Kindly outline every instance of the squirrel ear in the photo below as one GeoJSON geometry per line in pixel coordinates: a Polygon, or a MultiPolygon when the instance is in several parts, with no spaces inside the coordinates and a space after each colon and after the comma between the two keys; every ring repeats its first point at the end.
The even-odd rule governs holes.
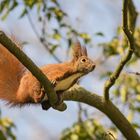
{"type": "Polygon", "coordinates": [[[83,47],[82,52],[83,57],[84,56],[88,56],[88,55],[86,47],[83,47]]]}
{"type": "Polygon", "coordinates": [[[81,55],[82,57],[83,52],[82,54],[82,48],[80,42],[76,42],[74,45],[73,50],[73,59],[78,59],[81,55]]]}

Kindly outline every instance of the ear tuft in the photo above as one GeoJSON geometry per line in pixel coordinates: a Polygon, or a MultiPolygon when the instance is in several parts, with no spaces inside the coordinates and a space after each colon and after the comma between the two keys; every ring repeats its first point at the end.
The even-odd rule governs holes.
{"type": "Polygon", "coordinates": [[[82,52],[83,57],[84,56],[88,56],[88,55],[86,47],[83,47],[82,52]]]}
{"type": "Polygon", "coordinates": [[[82,56],[83,52],[82,54],[82,48],[80,42],[76,42],[74,45],[73,50],[73,59],[77,60],[78,58],[82,56]]]}

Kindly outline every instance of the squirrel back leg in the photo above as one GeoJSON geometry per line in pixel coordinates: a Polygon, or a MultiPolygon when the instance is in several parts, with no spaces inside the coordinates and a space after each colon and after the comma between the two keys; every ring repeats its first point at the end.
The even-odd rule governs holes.
{"type": "Polygon", "coordinates": [[[41,103],[41,102],[44,97],[45,93],[41,86],[40,82],[30,73],[29,72],[25,74],[22,78],[20,82],[20,85],[17,92],[17,99],[20,101],[18,102],[22,104],[29,103],[41,103]]]}

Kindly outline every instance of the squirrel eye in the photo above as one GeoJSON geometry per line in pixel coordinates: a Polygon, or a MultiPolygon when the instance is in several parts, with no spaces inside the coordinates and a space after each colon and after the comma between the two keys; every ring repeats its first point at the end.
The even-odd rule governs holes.
{"type": "Polygon", "coordinates": [[[81,62],[86,62],[86,59],[84,57],[82,60],[81,58],[81,62]]]}

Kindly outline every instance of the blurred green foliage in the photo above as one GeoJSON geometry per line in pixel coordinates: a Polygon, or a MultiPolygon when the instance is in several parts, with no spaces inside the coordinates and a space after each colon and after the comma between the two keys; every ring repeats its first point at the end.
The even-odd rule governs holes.
{"type": "MultiPolygon", "coordinates": [[[[49,47],[50,54],[54,54],[55,50],[59,47],[59,43],[63,40],[63,41],[67,41],[68,49],[69,49],[72,43],[73,37],[75,37],[81,40],[86,44],[91,43],[91,36],[87,33],[81,32],[76,29],[68,22],[67,17],[68,19],[68,14],[64,12],[57,0],[2,0],[0,7],[1,19],[5,20],[10,13],[17,8],[22,8],[21,13],[19,13],[19,18],[24,18],[26,15],[32,23],[30,15],[34,8],[37,12],[37,18],[40,25],[40,32],[36,33],[38,38],[45,47],[49,47]],[[50,32],[48,32],[47,25],[52,23],[52,21],[55,21],[55,25],[50,26],[50,32]]],[[[140,129],[140,121],[135,123],[135,114],[140,114],[140,76],[130,74],[126,71],[123,71],[116,83],[112,91],[115,94],[111,94],[111,95],[116,103],[116,105],[121,105],[126,108],[129,108],[129,112],[127,114],[128,119],[133,125],[136,129],[140,129]]],[[[106,138],[104,136],[105,132],[105,128],[96,121],[91,119],[87,119],[86,121],[82,122],[75,123],[72,127],[64,130],[61,137],[61,140],[101,140],[106,138]]],[[[119,58],[125,55],[128,47],[128,42],[121,28],[119,27],[116,33],[116,37],[113,37],[111,41],[99,44],[102,48],[102,54],[104,58],[104,63],[106,63],[108,59],[112,58],[119,58]]],[[[131,60],[128,64],[127,62],[126,69],[131,70],[134,66],[139,66],[140,48],[140,28],[137,27],[134,32],[135,43],[135,54],[131,60]]],[[[8,136],[15,140],[15,137],[12,132],[11,129],[16,126],[7,118],[0,118],[0,139],[5,140],[8,136]]],[[[105,68],[103,73],[99,73],[99,76],[103,79],[108,78],[113,71],[116,66],[112,65],[113,70],[107,69],[107,71],[105,68]]],[[[102,37],[106,36],[102,32],[101,31],[95,34],[102,37]]],[[[110,137],[109,134],[105,136],[110,137]]],[[[113,63],[117,65],[117,62],[113,63]]],[[[32,25],[35,26],[35,23],[32,25]]]]}
{"type": "MultiPolygon", "coordinates": [[[[125,35],[124,35],[123,31],[121,27],[118,27],[117,33],[115,37],[109,42],[107,43],[102,43],[98,45],[101,46],[103,49],[103,54],[107,57],[119,55],[124,55],[126,51],[126,50],[128,47],[128,42],[125,35]]],[[[135,43],[136,43],[135,48],[135,54],[137,57],[137,59],[134,59],[137,61],[139,59],[140,55],[140,28],[136,28],[134,33],[135,43]]]]}
{"type": "MultiPolygon", "coordinates": [[[[136,72],[140,72],[136,69],[134,70],[134,67],[138,68],[139,66],[140,48],[140,28],[137,27],[134,32],[135,45],[135,49],[134,54],[132,58],[127,64],[125,67],[125,69],[122,73],[119,78],[116,82],[115,86],[112,91],[113,93],[113,98],[116,103],[120,104],[121,101],[123,107],[124,106],[129,110],[127,114],[127,117],[128,119],[136,129],[140,129],[140,123],[137,121],[136,123],[134,118],[136,114],[140,113],[140,76],[133,73],[134,74],[130,73],[134,71],[136,72]]],[[[116,35],[110,42],[106,43],[99,44],[103,49],[103,54],[105,58],[105,60],[112,58],[116,58],[119,56],[123,57],[126,53],[128,46],[128,42],[121,28],[119,27],[116,35]]],[[[103,79],[109,77],[113,71],[107,70],[103,71],[105,72],[99,76],[103,79]]],[[[116,64],[118,63],[113,63],[116,64]]]]}
{"type": "Polygon", "coordinates": [[[110,133],[104,132],[106,131],[102,125],[96,120],[90,119],[88,119],[88,120],[80,122],[75,123],[71,128],[69,128],[65,129],[62,133],[62,135],[60,139],[63,140],[115,140],[114,136],[109,132],[110,133]]]}
{"type": "MultiPolygon", "coordinates": [[[[68,42],[68,46],[70,47],[73,39],[73,37],[83,40],[83,42],[87,44],[88,43],[91,41],[91,38],[89,34],[82,32],[81,32],[76,29],[75,29],[68,23],[67,18],[68,16],[63,10],[59,4],[60,3],[56,0],[12,0],[2,0],[0,7],[1,19],[4,20],[5,20],[10,13],[11,12],[17,8],[22,8],[22,12],[19,14],[19,18],[24,18],[22,17],[28,16],[29,18],[31,10],[35,8],[38,14],[38,21],[42,24],[41,26],[40,33],[34,32],[36,33],[38,38],[42,43],[45,46],[49,47],[50,53],[54,53],[62,39],[68,42]],[[52,32],[47,32],[49,31],[45,29],[48,25],[48,23],[52,24],[52,21],[56,23],[53,27],[53,25],[49,27],[51,31],[52,32]]],[[[35,22],[34,25],[32,26],[35,26],[35,22]]]]}
{"type": "Polygon", "coordinates": [[[16,140],[16,137],[12,130],[14,130],[12,129],[16,127],[15,126],[11,119],[10,119],[7,117],[2,117],[1,111],[0,113],[0,140],[16,140]]]}

